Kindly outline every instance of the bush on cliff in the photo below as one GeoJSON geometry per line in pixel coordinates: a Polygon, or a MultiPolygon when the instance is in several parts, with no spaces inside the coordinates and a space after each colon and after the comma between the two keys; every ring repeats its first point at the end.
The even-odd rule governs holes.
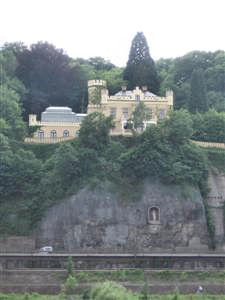
{"type": "Polygon", "coordinates": [[[171,113],[170,119],[164,121],[157,126],[151,126],[144,132],[140,138],[139,143],[121,155],[120,158],[121,172],[124,177],[129,177],[133,180],[143,179],[147,177],[156,177],[167,183],[171,183],[180,184],[187,183],[195,185],[205,185],[207,178],[207,167],[206,158],[203,151],[197,146],[190,142],[190,138],[192,133],[192,122],[190,116],[186,111],[182,110],[171,113]]]}

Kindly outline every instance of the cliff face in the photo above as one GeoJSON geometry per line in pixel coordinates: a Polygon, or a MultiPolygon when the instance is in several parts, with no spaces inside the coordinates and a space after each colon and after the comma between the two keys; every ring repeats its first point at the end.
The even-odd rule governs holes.
{"type": "Polygon", "coordinates": [[[40,247],[44,245],[51,245],[57,251],[108,252],[128,252],[137,253],[159,251],[184,251],[207,250],[208,238],[204,207],[202,199],[198,189],[190,188],[185,192],[181,187],[173,186],[167,186],[160,183],[147,180],[144,184],[143,190],[138,200],[134,201],[122,201],[119,196],[110,191],[109,184],[95,188],[94,190],[86,189],[81,190],[79,193],[51,208],[46,216],[42,221],[39,226],[36,233],[36,247],[40,247]]]}

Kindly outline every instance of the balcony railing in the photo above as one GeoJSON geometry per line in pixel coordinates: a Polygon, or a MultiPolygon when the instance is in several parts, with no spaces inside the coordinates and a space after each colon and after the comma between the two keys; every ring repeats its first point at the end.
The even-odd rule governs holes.
{"type": "Polygon", "coordinates": [[[70,136],[68,137],[39,137],[29,138],[25,138],[24,142],[30,144],[52,144],[66,141],[74,139],[76,137],[70,136]]]}

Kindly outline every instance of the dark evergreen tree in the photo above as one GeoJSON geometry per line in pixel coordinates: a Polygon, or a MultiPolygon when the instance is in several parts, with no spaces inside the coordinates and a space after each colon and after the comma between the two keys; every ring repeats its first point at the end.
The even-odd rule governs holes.
{"type": "Polygon", "coordinates": [[[159,89],[159,81],[156,70],[154,62],[150,55],[148,46],[146,38],[142,32],[138,32],[134,38],[131,46],[128,63],[125,69],[123,78],[128,81],[128,88],[131,89],[135,88],[135,86],[147,86],[153,93],[157,93],[159,89]]]}
{"type": "Polygon", "coordinates": [[[193,113],[200,112],[204,112],[208,111],[208,106],[207,93],[205,81],[202,69],[198,69],[193,71],[191,78],[191,91],[189,103],[188,108],[189,106],[189,111],[193,113]]]}

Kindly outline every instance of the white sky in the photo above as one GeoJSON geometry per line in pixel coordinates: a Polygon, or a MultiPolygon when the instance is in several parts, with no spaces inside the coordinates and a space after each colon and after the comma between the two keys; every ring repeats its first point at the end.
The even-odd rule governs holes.
{"type": "Polygon", "coordinates": [[[47,41],[53,44],[58,48],[63,48],[67,54],[74,58],[78,57],[87,58],[95,56],[101,56],[119,66],[125,66],[127,61],[131,42],[137,31],[143,31],[148,41],[151,56],[155,59],[181,56],[192,50],[214,51],[220,49],[225,51],[225,0],[0,0],[0,46],[6,42],[22,41],[27,45],[41,41],[47,41]]]}

